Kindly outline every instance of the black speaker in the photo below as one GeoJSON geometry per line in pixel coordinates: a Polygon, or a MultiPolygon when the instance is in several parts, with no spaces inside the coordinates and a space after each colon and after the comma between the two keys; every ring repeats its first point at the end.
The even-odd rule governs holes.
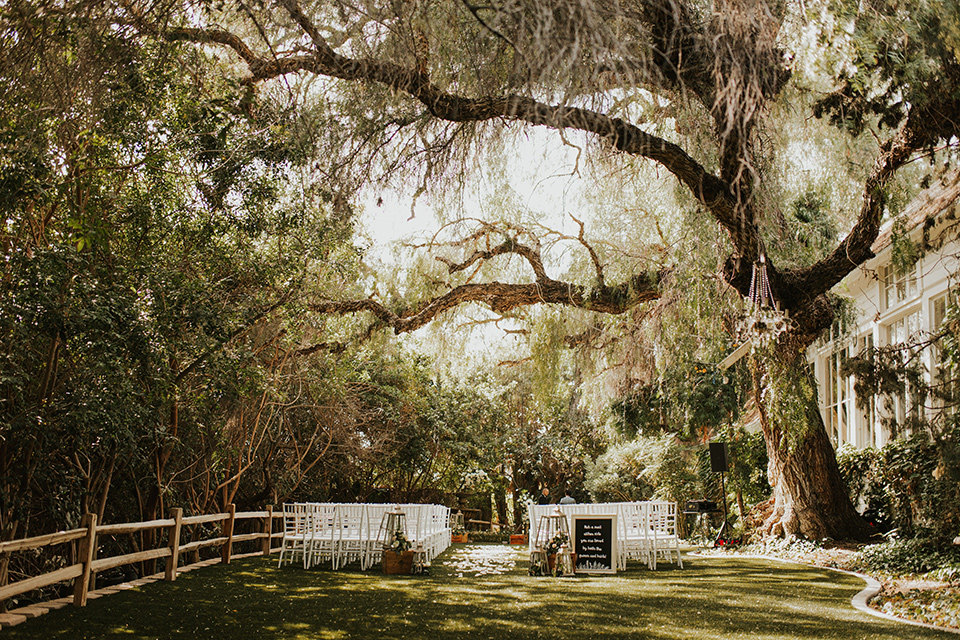
{"type": "Polygon", "coordinates": [[[729,470],[728,463],[728,446],[726,442],[714,442],[709,444],[711,468],[711,472],[726,472],[729,470]]]}

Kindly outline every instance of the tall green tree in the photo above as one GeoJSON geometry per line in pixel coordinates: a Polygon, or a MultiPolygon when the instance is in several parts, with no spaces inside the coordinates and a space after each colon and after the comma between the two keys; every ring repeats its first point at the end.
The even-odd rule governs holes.
{"type": "Polygon", "coordinates": [[[282,475],[307,468],[275,453],[293,436],[301,445],[298,462],[317,459],[330,424],[289,401],[305,394],[296,379],[307,364],[336,377],[322,356],[342,347],[329,332],[303,321],[303,293],[321,282],[335,288],[356,273],[358,252],[352,247],[352,212],[336,194],[300,178],[311,136],[294,112],[261,112],[259,121],[244,107],[244,89],[229,81],[205,56],[134,38],[98,3],[16,3],[0,8],[0,314],[0,431],[0,525],[4,537],[73,526],[85,510],[110,520],[153,519],[172,500],[205,511],[233,500],[263,503],[284,486],[282,475]]]}
{"type": "MultiPolygon", "coordinates": [[[[191,42],[229,52],[240,65],[243,86],[266,89],[296,77],[312,81],[310,95],[336,114],[346,151],[397,175],[411,175],[410,157],[430,158],[418,176],[427,187],[443,182],[477,143],[513,127],[543,128],[567,136],[579,131],[594,138],[593,153],[642,159],[685,188],[695,201],[693,207],[725,231],[728,255],[718,273],[741,296],[748,295],[753,271],[764,258],[775,302],[791,316],[789,330],[755,362],[755,389],[768,449],[774,498],[766,529],[819,537],[861,537],[868,533],[848,501],[816,404],[816,392],[803,364],[805,348],[831,324],[836,310],[829,289],[868,258],[886,209],[888,186],[904,165],[958,135],[960,71],[957,56],[957,8],[949,3],[827,0],[803,3],[744,0],[710,3],[693,0],[642,0],[624,5],[582,0],[516,1],[492,5],[447,2],[369,3],[362,8],[335,2],[318,5],[285,0],[262,7],[164,4],[125,1],[122,17],[146,38],[191,42]],[[771,158],[793,150],[768,143],[776,123],[768,115],[784,105],[833,120],[852,136],[871,129],[873,161],[858,174],[863,195],[841,241],[800,265],[777,261],[767,247],[780,208],[764,189],[771,158]],[[832,47],[828,56],[818,55],[817,39],[832,47]],[[804,98],[811,87],[821,92],[818,100],[804,98]]],[[[444,294],[400,314],[374,299],[316,305],[321,312],[370,312],[397,332],[410,331],[457,304],[479,300],[502,312],[525,304],[554,303],[616,314],[661,294],[661,276],[640,266],[616,285],[607,282],[600,260],[591,283],[563,282],[549,276],[538,251],[508,233],[449,265],[454,274],[479,261],[512,254],[525,260],[534,278],[517,284],[461,282],[444,294]]]]}

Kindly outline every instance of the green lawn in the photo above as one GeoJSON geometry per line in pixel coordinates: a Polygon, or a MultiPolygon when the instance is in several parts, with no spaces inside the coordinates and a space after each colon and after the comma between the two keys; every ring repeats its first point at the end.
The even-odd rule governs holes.
{"type": "Polygon", "coordinates": [[[855,577],[805,566],[753,559],[687,557],[682,571],[671,565],[652,571],[637,567],[616,576],[560,578],[528,577],[523,550],[496,545],[455,546],[435,561],[429,576],[384,576],[377,572],[310,570],[294,567],[276,568],[277,557],[244,559],[187,573],[172,583],[160,582],[91,601],[85,609],[65,608],[1,632],[5,640],[17,638],[244,639],[406,638],[432,640],[460,639],[607,638],[697,639],[702,638],[822,639],[953,638],[952,634],[889,622],[856,611],[849,602],[864,584],[855,577]]]}

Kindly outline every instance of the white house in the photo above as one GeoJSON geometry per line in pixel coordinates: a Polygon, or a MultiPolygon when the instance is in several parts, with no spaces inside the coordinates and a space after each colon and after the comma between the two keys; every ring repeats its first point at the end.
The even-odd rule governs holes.
{"type": "MultiPolygon", "coordinates": [[[[840,374],[840,367],[845,357],[858,355],[865,347],[881,346],[904,342],[912,335],[922,336],[938,329],[944,320],[948,300],[960,274],[960,241],[957,237],[960,220],[960,169],[948,173],[940,182],[921,193],[899,219],[912,240],[921,241],[925,236],[931,246],[923,256],[906,274],[898,275],[892,266],[892,242],[894,223],[887,223],[873,246],[875,257],[851,273],[834,291],[853,300],[855,311],[854,329],[839,335],[833,331],[809,349],[819,387],[821,409],[827,430],[836,446],[849,443],[857,447],[882,446],[890,439],[890,434],[881,424],[885,404],[877,400],[864,409],[857,408],[853,377],[840,374]]],[[[932,411],[934,407],[917,407],[907,392],[906,397],[895,398],[894,406],[899,422],[911,411],[932,411]]],[[[938,364],[936,348],[927,348],[920,355],[927,377],[936,371],[938,364]]]]}

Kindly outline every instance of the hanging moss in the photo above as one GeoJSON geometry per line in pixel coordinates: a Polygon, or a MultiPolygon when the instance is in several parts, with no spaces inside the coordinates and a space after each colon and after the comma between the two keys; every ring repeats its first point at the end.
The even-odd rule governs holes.
{"type": "Polygon", "coordinates": [[[893,223],[891,243],[891,263],[896,274],[901,275],[905,274],[912,270],[921,256],[920,246],[909,237],[909,230],[906,226],[906,222],[903,218],[899,218],[893,223]]]}
{"type": "Polygon", "coordinates": [[[761,396],[769,421],[781,427],[785,435],[779,445],[790,450],[804,440],[807,432],[819,424],[819,417],[812,418],[811,412],[818,412],[818,391],[809,364],[802,355],[789,359],[780,357],[771,350],[754,352],[752,367],[759,367],[762,372],[761,385],[762,389],[761,396]]]}

